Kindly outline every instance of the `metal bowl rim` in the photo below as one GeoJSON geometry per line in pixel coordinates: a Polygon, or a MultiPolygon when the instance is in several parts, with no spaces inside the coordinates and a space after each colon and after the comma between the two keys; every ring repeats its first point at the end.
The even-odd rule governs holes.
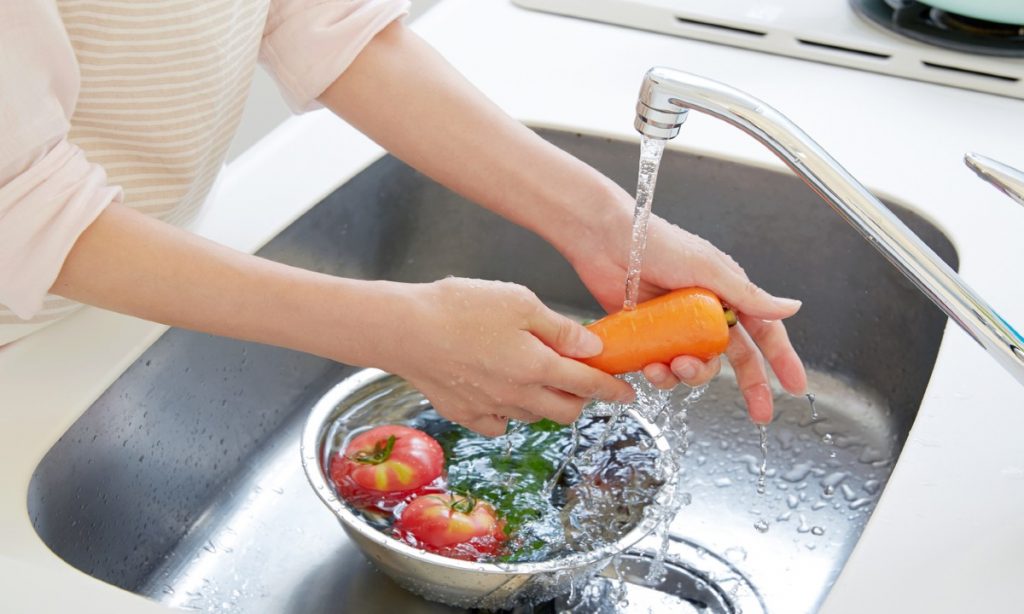
{"type": "MultiPolygon", "coordinates": [[[[340,402],[362,388],[384,379],[398,376],[375,368],[367,368],[359,371],[339,382],[317,401],[306,420],[301,437],[300,448],[302,463],[307,479],[320,499],[338,518],[346,528],[388,550],[413,559],[452,569],[507,576],[568,571],[607,560],[637,544],[657,527],[658,519],[646,514],[636,526],[616,542],[592,551],[536,562],[500,564],[465,561],[427,552],[404,543],[370,526],[336,497],[319,460],[321,439],[327,419],[340,402]]],[[[668,443],[658,427],[631,409],[626,412],[640,424],[653,438],[658,449],[663,452],[668,451],[668,443]]],[[[677,481],[673,475],[659,490],[656,497],[671,500],[677,481]]]]}

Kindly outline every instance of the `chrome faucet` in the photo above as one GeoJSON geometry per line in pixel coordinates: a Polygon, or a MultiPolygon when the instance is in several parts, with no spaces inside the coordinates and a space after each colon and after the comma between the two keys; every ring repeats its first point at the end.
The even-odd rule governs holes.
{"type": "Polygon", "coordinates": [[[635,126],[640,133],[651,138],[670,139],[676,136],[690,109],[709,114],[741,129],[762,143],[782,160],[900,271],[1020,382],[1024,385],[1024,338],[968,286],[960,277],[874,196],[799,128],[780,113],[758,99],[728,86],[702,77],[658,66],[648,71],[640,89],[635,126]]]}
{"type": "Polygon", "coordinates": [[[1018,170],[993,159],[972,152],[965,155],[965,163],[970,168],[980,177],[1020,204],[1024,205],[1024,173],[1018,170]]]}

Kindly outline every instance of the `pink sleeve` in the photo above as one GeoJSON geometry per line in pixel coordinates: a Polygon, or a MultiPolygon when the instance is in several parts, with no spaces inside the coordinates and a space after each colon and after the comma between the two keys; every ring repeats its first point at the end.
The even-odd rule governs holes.
{"type": "Polygon", "coordinates": [[[82,151],[65,140],[80,86],[76,59],[54,2],[0,2],[0,135],[0,243],[0,302],[20,317],[28,319],[38,312],[66,257],[77,238],[108,204],[122,196],[119,188],[108,186],[103,169],[87,161],[82,151]]]}
{"type": "Polygon", "coordinates": [[[326,90],[349,65],[370,40],[385,27],[408,12],[409,4],[408,0],[272,0],[260,52],[261,61],[275,77],[292,109],[299,112],[317,108],[316,98],[326,90]]]}

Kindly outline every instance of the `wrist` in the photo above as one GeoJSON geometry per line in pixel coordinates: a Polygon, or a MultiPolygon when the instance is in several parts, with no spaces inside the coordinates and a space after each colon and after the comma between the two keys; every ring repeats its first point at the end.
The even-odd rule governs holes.
{"type": "Polygon", "coordinates": [[[622,188],[602,176],[602,181],[594,183],[587,192],[572,196],[573,201],[566,206],[571,207],[571,213],[564,216],[560,224],[551,224],[550,235],[544,237],[574,266],[582,258],[593,258],[595,253],[617,253],[628,248],[633,208],[633,200],[622,188]]]}
{"type": "Polygon", "coordinates": [[[362,367],[374,367],[394,372],[403,347],[402,340],[410,338],[421,293],[414,290],[423,284],[405,284],[391,281],[357,280],[324,276],[319,282],[321,290],[315,299],[319,304],[316,316],[296,324],[305,331],[307,351],[346,364],[362,367]]]}

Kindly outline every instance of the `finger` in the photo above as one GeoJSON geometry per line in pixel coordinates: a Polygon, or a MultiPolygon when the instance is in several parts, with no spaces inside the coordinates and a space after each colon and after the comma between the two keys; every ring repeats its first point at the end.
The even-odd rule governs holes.
{"type": "Polygon", "coordinates": [[[546,345],[561,355],[574,358],[585,358],[595,356],[601,353],[603,346],[601,339],[596,335],[577,322],[542,305],[538,303],[538,307],[529,322],[529,330],[546,345]]]}
{"type": "Polygon", "coordinates": [[[508,418],[491,414],[493,415],[479,416],[473,419],[463,422],[463,425],[471,430],[487,437],[496,437],[505,434],[508,422],[508,418]]]}
{"type": "Polygon", "coordinates": [[[526,409],[520,407],[502,406],[499,410],[499,415],[526,423],[534,423],[543,419],[543,416],[526,409]]]}
{"type": "Polygon", "coordinates": [[[584,399],[596,399],[608,402],[619,403],[631,403],[635,398],[635,392],[629,384],[604,372],[571,359],[559,357],[550,364],[546,370],[543,384],[556,389],[584,399]]]}
{"type": "Polygon", "coordinates": [[[644,367],[642,371],[643,375],[656,387],[663,390],[669,390],[673,388],[678,384],[680,380],[673,372],[668,365],[661,363],[653,363],[644,367]]]}
{"type": "Polygon", "coordinates": [[[737,311],[764,319],[777,320],[792,316],[800,309],[801,301],[773,296],[752,282],[731,258],[709,244],[701,253],[697,263],[701,270],[695,271],[694,276],[737,311]]]}
{"type": "Polygon", "coordinates": [[[730,332],[730,339],[726,352],[735,372],[738,385],[744,397],[751,419],[758,424],[767,424],[771,422],[773,411],[773,396],[768,381],[763,359],[759,350],[742,326],[734,326],[730,332]]]}
{"type": "Polygon", "coordinates": [[[691,387],[701,386],[709,382],[719,373],[721,366],[720,357],[715,357],[706,362],[692,356],[680,356],[673,359],[670,366],[675,376],[691,387]]]}
{"type": "Polygon", "coordinates": [[[763,355],[768,362],[783,388],[792,394],[805,394],[807,389],[807,378],[804,366],[792,345],[785,326],[782,322],[775,320],[764,320],[741,314],[740,319],[743,326],[759,347],[763,355]]]}
{"type": "Polygon", "coordinates": [[[560,391],[542,387],[534,389],[525,400],[524,410],[552,420],[560,424],[567,425],[578,419],[587,400],[583,398],[560,391]]]}

